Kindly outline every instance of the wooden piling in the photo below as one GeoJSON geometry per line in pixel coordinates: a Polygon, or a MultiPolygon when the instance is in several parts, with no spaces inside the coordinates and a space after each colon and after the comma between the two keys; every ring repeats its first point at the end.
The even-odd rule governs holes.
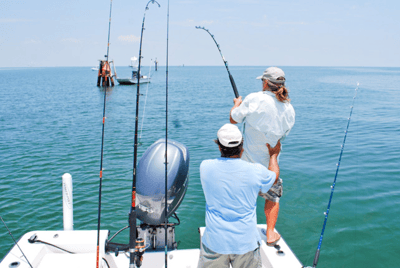
{"type": "Polygon", "coordinates": [[[103,87],[106,86],[114,86],[114,81],[112,75],[111,69],[108,61],[100,61],[98,76],[97,82],[97,86],[100,86],[100,82],[103,87]]]}

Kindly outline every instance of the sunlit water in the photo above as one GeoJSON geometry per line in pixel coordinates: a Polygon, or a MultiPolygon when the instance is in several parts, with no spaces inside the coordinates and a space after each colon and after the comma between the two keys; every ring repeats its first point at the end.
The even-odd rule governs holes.
{"type": "MultiPolygon", "coordinates": [[[[318,267],[398,267],[400,223],[400,96],[400,68],[362,68],[284,67],[293,105],[296,111],[296,124],[283,144],[284,148],[280,160],[284,188],[277,228],[303,264],[311,266],[319,239],[344,135],[357,82],[360,83],[342,159],[321,250],[318,267]]],[[[97,229],[97,216],[103,100],[104,91],[96,86],[97,73],[88,68],[58,68],[0,69],[2,83],[0,103],[0,213],[16,239],[31,230],[58,230],[63,228],[61,176],[67,172],[73,176],[74,198],[74,229],[97,229]]],[[[186,145],[190,153],[190,181],[186,197],[177,212],[182,223],[176,229],[179,248],[197,248],[199,244],[198,226],[204,226],[205,202],[199,178],[199,166],[202,160],[219,156],[214,141],[218,128],[228,121],[233,95],[226,70],[222,67],[169,67],[169,137],[186,145]]],[[[136,86],[118,86],[107,93],[101,226],[113,233],[127,225],[131,196],[136,86]]],[[[165,68],[152,73],[152,83],[141,86],[140,127],[143,121],[139,157],[149,145],[165,135],[165,68]]],[[[244,96],[261,88],[261,82],[255,79],[266,67],[230,67],[240,94],[244,96]]],[[[4,225],[0,225],[0,259],[12,248],[13,242],[4,225]]],[[[258,222],[265,223],[262,199],[258,200],[258,222]]],[[[128,232],[124,231],[117,237],[119,242],[128,242],[128,232]]],[[[119,76],[129,76],[129,68],[117,68],[119,76]]]]}

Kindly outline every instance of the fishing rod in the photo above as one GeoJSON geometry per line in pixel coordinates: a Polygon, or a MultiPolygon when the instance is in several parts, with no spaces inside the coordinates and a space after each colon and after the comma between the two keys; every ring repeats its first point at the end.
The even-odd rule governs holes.
{"type": "MultiPolygon", "coordinates": [[[[109,56],[110,38],[111,22],[112,4],[112,0],[110,0],[110,9],[109,22],[108,33],[107,50],[107,54],[105,55],[106,59],[105,61],[101,60],[100,61],[99,70],[98,75],[97,86],[100,86],[100,82],[103,78],[102,84],[108,84],[109,82],[109,78],[111,81],[111,85],[114,86],[112,71],[109,62],[109,56]]],[[[115,64],[114,67],[114,74],[116,77],[115,68],[115,64]]]]}
{"type": "Polygon", "coordinates": [[[141,61],[142,55],[141,57],[142,47],[142,42],[144,27],[146,11],[150,8],[148,7],[150,3],[155,4],[156,2],[159,8],[160,6],[160,5],[157,1],[153,0],[150,0],[147,4],[145,10],[142,23],[141,34],[140,42],[139,53],[139,59],[138,72],[138,76],[137,89],[139,93],[140,76],[141,76],[140,70],[141,68],[141,61]]]}
{"type": "MultiPolygon", "coordinates": [[[[103,161],[104,141],[105,119],[106,119],[105,115],[106,107],[106,99],[109,82],[105,82],[103,87],[104,91],[103,109],[102,128],[101,152],[100,166],[99,179],[99,191],[98,212],[97,237],[96,263],[96,268],[99,268],[99,261],[100,249],[99,251],[100,239],[101,207],[102,185],[102,181],[103,161]]],[[[112,5],[112,0],[110,0],[110,6],[109,23],[108,36],[107,49],[107,53],[106,58],[108,63],[109,54],[110,34],[111,23],[112,5]]]]}
{"type": "Polygon", "coordinates": [[[236,98],[240,97],[239,96],[239,95],[236,85],[232,76],[230,72],[228,67],[228,63],[227,62],[222,54],[219,44],[216,41],[214,37],[215,36],[211,34],[208,29],[203,28],[205,27],[195,26],[196,29],[202,29],[206,31],[211,36],[215,43],[217,47],[224,62],[227,72],[228,72],[230,81],[236,98]]]}
{"type": "MultiPolygon", "coordinates": [[[[356,98],[359,84],[358,82],[355,91],[355,95],[354,95],[348,120],[346,129],[342,145],[341,146],[341,150],[338,163],[337,162],[337,167],[333,183],[331,186],[331,193],[326,212],[324,212],[325,217],[320,237],[317,249],[315,255],[312,268],[316,268],[319,259],[320,251],[324,234],[329,213],[332,199],[338,173],[343,152],[346,139],[349,127],[352,114],[353,110],[354,102],[356,98]]],[[[311,268],[309,266],[305,268],[311,268]]]]}
{"type": "Polygon", "coordinates": [[[167,188],[168,179],[167,181],[168,175],[168,156],[167,152],[168,140],[168,78],[169,56],[169,0],[168,0],[167,15],[167,34],[166,55],[166,120],[165,125],[166,123],[165,138],[165,196],[164,221],[165,235],[164,239],[165,243],[164,248],[165,246],[165,268],[169,267],[168,266],[167,256],[168,254],[167,231],[168,227],[167,225],[168,221],[167,216],[167,210],[168,206],[167,199],[168,186],[167,188]]]}
{"type": "Polygon", "coordinates": [[[108,63],[109,57],[109,53],[110,37],[111,21],[112,5],[112,0],[110,0],[110,9],[109,22],[108,37],[107,48],[107,52],[106,57],[108,63]]]}
{"type": "Polygon", "coordinates": [[[12,238],[14,242],[15,246],[16,244],[17,246],[21,252],[31,268],[33,268],[33,267],[22,250],[19,246],[17,242],[13,236],[11,232],[4,221],[2,217],[0,215],[0,218],[3,223],[8,231],[8,232],[12,238]]]}
{"type": "Polygon", "coordinates": [[[133,175],[132,190],[132,198],[131,207],[129,215],[129,225],[130,227],[129,244],[130,262],[129,267],[134,268],[135,264],[136,254],[135,250],[136,246],[136,217],[137,219],[136,212],[136,177],[137,159],[138,137],[138,126],[139,108],[140,86],[140,79],[141,59],[142,43],[146,11],[149,9],[149,3],[155,4],[156,2],[159,8],[160,4],[154,0],[150,0],[147,4],[145,10],[143,18],[141,33],[139,53],[138,78],[137,85],[136,108],[135,126],[134,147],[133,175]]]}

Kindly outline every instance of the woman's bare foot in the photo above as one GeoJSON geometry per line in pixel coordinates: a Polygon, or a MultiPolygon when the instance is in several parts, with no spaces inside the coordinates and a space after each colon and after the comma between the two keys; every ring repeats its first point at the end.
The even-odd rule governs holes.
{"type": "Polygon", "coordinates": [[[281,236],[277,233],[273,231],[267,231],[267,245],[269,246],[273,246],[280,240],[281,236]]]}

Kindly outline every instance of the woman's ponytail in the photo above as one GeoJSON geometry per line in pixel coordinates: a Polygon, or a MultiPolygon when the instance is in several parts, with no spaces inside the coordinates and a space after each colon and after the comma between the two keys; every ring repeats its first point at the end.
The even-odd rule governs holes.
{"type": "Polygon", "coordinates": [[[276,96],[277,99],[281,102],[290,102],[289,95],[289,90],[283,85],[282,84],[278,90],[274,92],[276,96]]]}
{"type": "Polygon", "coordinates": [[[268,85],[269,89],[268,90],[274,93],[279,102],[290,102],[289,95],[289,91],[285,86],[284,84],[276,84],[268,80],[266,84],[264,84],[264,90],[266,89],[266,85],[268,85]]]}

